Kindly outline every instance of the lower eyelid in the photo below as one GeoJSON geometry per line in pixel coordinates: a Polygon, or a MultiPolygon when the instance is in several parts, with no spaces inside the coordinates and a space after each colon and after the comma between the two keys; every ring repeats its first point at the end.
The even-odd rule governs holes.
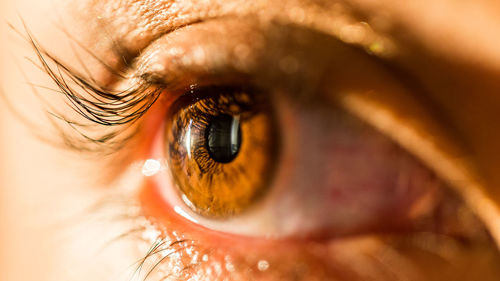
{"type": "MultiPolygon", "coordinates": [[[[153,224],[161,231],[161,240],[152,240],[163,244],[157,250],[179,254],[169,256],[161,255],[155,259],[154,254],[150,257],[154,264],[161,259],[158,269],[158,279],[164,278],[167,273],[177,272],[186,279],[197,277],[201,280],[216,280],[227,278],[234,280],[246,280],[250,277],[265,280],[289,280],[293,278],[300,280],[322,279],[335,277],[339,280],[364,280],[368,274],[373,280],[388,280],[387,269],[406,277],[421,273],[434,272],[435,269],[420,260],[423,253],[427,262],[440,264],[444,260],[453,264],[461,264],[466,260],[487,256],[492,257],[484,261],[493,265],[500,257],[496,258],[495,247],[483,248],[479,251],[471,252],[469,248],[461,246],[451,239],[443,236],[428,237],[424,234],[406,237],[369,235],[345,239],[338,239],[328,243],[285,241],[277,244],[265,239],[254,239],[250,240],[208,230],[186,221],[171,210],[166,208],[155,188],[144,186],[141,193],[141,200],[148,203],[142,207],[146,217],[151,216],[153,224]],[[394,264],[404,262],[407,266],[394,268],[394,264]],[[433,248],[440,249],[433,253],[433,248]]],[[[493,277],[497,274],[489,272],[486,276],[493,277]]],[[[427,280],[424,276],[414,280],[427,280]]]]}

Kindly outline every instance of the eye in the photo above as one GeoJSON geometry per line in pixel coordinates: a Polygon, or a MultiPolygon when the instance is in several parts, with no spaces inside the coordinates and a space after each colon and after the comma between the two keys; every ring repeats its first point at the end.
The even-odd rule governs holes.
{"type": "MultiPolygon", "coordinates": [[[[454,206],[455,199],[441,180],[410,154],[387,137],[333,104],[314,101],[306,102],[287,101],[273,92],[247,86],[210,86],[193,88],[180,96],[164,119],[163,132],[158,134],[155,151],[162,151],[158,158],[165,159],[168,172],[156,174],[155,187],[162,196],[163,203],[188,219],[204,227],[217,231],[255,237],[269,237],[322,238],[377,232],[447,231],[436,227],[431,218],[445,206],[454,206]]],[[[455,221],[455,216],[449,215],[446,220],[455,221]]]]}
{"type": "Polygon", "coordinates": [[[166,132],[166,155],[175,183],[186,204],[196,212],[207,217],[220,218],[238,214],[248,208],[266,193],[275,163],[277,133],[269,105],[258,96],[249,88],[208,88],[196,91],[195,96],[189,96],[178,102],[179,110],[169,118],[170,124],[166,132]]]}
{"type": "MultiPolygon", "coordinates": [[[[144,53],[144,65],[162,65],[161,71],[151,76],[173,86],[164,94],[176,100],[165,107],[162,124],[157,127],[149,158],[165,161],[166,168],[146,181],[146,199],[142,200],[146,214],[152,213],[153,220],[161,218],[164,227],[178,228],[189,221],[202,228],[195,232],[239,235],[245,237],[318,239],[374,233],[415,232],[449,233],[446,225],[435,220],[442,208],[456,209],[458,199],[435,173],[392,139],[347,111],[339,101],[350,93],[359,93],[397,108],[406,106],[416,117],[434,121],[392,71],[370,57],[328,36],[297,28],[270,25],[257,30],[251,25],[242,24],[250,35],[244,37],[232,20],[226,29],[212,28],[209,22],[171,35],[168,39],[159,40],[144,53]],[[248,38],[258,38],[261,43],[254,53],[248,53],[243,60],[236,51],[247,44],[248,38]],[[184,46],[181,52],[177,46],[184,46]],[[229,37],[235,40],[225,41],[229,37]]],[[[460,225],[461,232],[466,228],[452,211],[445,220],[460,225]]]]}

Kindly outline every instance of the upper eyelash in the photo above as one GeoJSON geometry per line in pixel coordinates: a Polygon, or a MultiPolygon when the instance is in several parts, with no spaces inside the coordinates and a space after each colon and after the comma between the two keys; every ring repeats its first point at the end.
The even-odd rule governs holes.
{"type": "MultiPolygon", "coordinates": [[[[123,131],[143,116],[159,98],[164,88],[160,83],[150,80],[146,76],[128,77],[112,69],[88,50],[81,46],[85,51],[89,53],[114,76],[120,79],[130,79],[134,85],[124,90],[117,90],[97,84],[77,55],[75,55],[88,75],[86,76],[65,64],[56,57],[42,47],[26,27],[26,39],[33,49],[40,64],[31,61],[49,76],[56,85],[58,89],[52,89],[66,97],[68,105],[79,115],[91,124],[78,122],[51,108],[50,114],[68,125],[77,133],[77,137],[67,133],[61,128],[57,128],[63,138],[63,142],[72,149],[88,151],[116,151],[118,147],[123,146],[125,141],[129,139],[131,135],[123,136],[123,131]],[[87,132],[89,125],[96,125],[108,127],[117,127],[114,131],[93,135],[87,132]]],[[[30,84],[34,87],[47,88],[42,86],[30,84]]],[[[74,41],[73,37],[68,37],[74,41]]]]}

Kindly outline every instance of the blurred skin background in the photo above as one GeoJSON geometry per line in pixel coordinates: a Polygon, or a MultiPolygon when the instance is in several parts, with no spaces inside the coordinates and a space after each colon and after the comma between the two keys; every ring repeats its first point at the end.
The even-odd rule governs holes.
{"type": "MultiPolygon", "coordinates": [[[[0,108],[0,280],[128,280],[132,278],[158,280],[500,280],[500,260],[497,246],[500,241],[500,51],[500,3],[492,0],[472,1],[433,0],[257,1],[69,1],[0,0],[0,13],[4,22],[0,26],[0,88],[2,96],[0,108]],[[155,157],[150,154],[169,101],[160,99],[134,126],[141,127],[128,144],[110,154],[92,154],[84,149],[70,150],[82,142],[81,135],[72,143],[63,137],[76,131],[46,112],[53,112],[85,121],[72,109],[37,56],[34,47],[42,48],[42,55],[54,68],[54,58],[99,84],[127,87],[128,81],[112,81],[115,77],[107,66],[130,74],[128,67],[157,62],[144,68],[173,75],[172,81],[225,84],[233,72],[243,72],[252,82],[278,84],[282,81],[335,81],[313,89],[327,93],[331,88],[342,94],[324,94],[338,106],[370,127],[367,140],[383,138],[395,143],[435,175],[459,200],[474,217],[450,214],[462,242],[441,243],[436,239],[400,242],[401,237],[371,237],[372,228],[351,233],[330,232],[319,243],[300,240],[284,250],[289,257],[272,255],[283,245],[275,241],[233,240],[232,235],[205,234],[195,227],[173,222],[144,191],[144,160],[155,157]],[[183,248],[179,257],[168,259],[150,276],[145,276],[162,256],[147,262],[143,273],[133,274],[153,240],[174,235],[176,240],[201,240],[202,247],[187,251],[183,248]],[[228,69],[209,71],[226,48],[237,54],[229,58],[228,69]],[[192,267],[176,272],[187,257],[194,261],[192,252],[199,253],[192,267]],[[205,72],[216,73],[223,78],[205,78],[205,72]],[[327,64],[339,61],[349,62],[337,68],[327,64]],[[180,49],[189,61],[173,56],[180,49]],[[265,38],[260,46],[252,39],[265,38]],[[289,33],[292,39],[279,37],[289,33]],[[481,237],[484,228],[488,238],[481,237]],[[324,79],[324,72],[333,77],[324,79]]],[[[285,128],[309,128],[309,124],[330,124],[311,117],[297,118],[302,108],[291,106],[277,126],[285,128]]],[[[309,172],[290,169],[288,173],[277,172],[285,187],[289,181],[310,183],[322,190],[323,181],[305,177],[309,172]]],[[[205,227],[228,233],[236,232],[231,224],[213,227],[208,222],[205,227]]],[[[289,168],[292,159],[323,163],[301,155],[279,163],[289,168]]],[[[283,141],[283,154],[297,151],[295,144],[283,141]]],[[[291,83],[278,89],[283,92],[301,87],[291,83]]],[[[115,127],[93,129],[94,136],[115,127]]],[[[248,229],[252,233],[266,234],[266,229],[248,229]]],[[[397,164],[380,170],[399,170],[397,164]]],[[[272,99],[288,105],[285,97],[272,99]]],[[[371,168],[366,164],[359,164],[359,170],[371,168]]],[[[322,200],[320,194],[307,202],[322,200]]],[[[308,133],[297,131],[298,139],[308,133]]],[[[318,224],[329,220],[320,218],[318,224]]]]}

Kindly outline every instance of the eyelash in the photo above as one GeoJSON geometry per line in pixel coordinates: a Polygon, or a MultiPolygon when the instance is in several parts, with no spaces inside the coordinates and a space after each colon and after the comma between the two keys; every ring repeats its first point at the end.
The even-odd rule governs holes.
{"type": "MultiPolygon", "coordinates": [[[[120,150],[138,130],[133,130],[126,135],[125,131],[145,115],[160,97],[166,86],[145,76],[127,78],[134,83],[132,87],[122,91],[118,91],[98,85],[88,72],[86,77],[65,64],[41,46],[26,27],[26,39],[33,49],[40,64],[32,63],[47,74],[56,85],[58,89],[52,89],[67,98],[72,109],[91,124],[78,122],[51,108],[50,115],[66,123],[76,134],[67,133],[62,128],[58,130],[66,146],[72,150],[98,153],[108,155],[120,150]],[[91,131],[92,125],[96,125],[101,130],[103,126],[116,128],[111,132],[95,136],[84,131],[91,131]],[[79,93],[86,93],[93,101],[79,93]]],[[[204,262],[203,257],[215,250],[210,248],[200,248],[196,241],[170,235],[163,236],[158,225],[152,225],[149,218],[144,217],[141,213],[129,212],[127,216],[122,214],[116,218],[111,217],[112,221],[130,220],[140,227],[130,228],[107,242],[104,248],[122,240],[133,239],[138,242],[146,244],[147,249],[144,256],[135,261],[131,279],[139,277],[143,281],[149,280],[153,277],[157,277],[161,280],[166,280],[173,275],[180,277],[185,274],[189,276],[189,270],[204,262]],[[176,258],[175,254],[189,248],[200,256],[195,263],[191,262],[187,263],[181,258],[176,258]],[[178,268],[177,272],[167,274],[162,272],[158,277],[156,270],[159,266],[169,262],[176,264],[178,268]],[[152,233],[153,237],[145,237],[148,233],[152,233]]],[[[113,198],[104,198],[103,202],[98,202],[91,209],[92,214],[98,214],[106,209],[115,208],[131,208],[132,199],[126,198],[118,207],[114,202],[113,198]]],[[[121,73],[116,72],[99,60],[102,65],[115,77],[126,79],[121,73]]],[[[38,95],[36,88],[48,88],[32,84],[34,93],[38,95]]]]}
{"type": "Polygon", "coordinates": [[[168,276],[163,276],[163,273],[156,273],[156,269],[164,263],[172,262],[178,265],[179,270],[175,275],[190,274],[186,272],[203,262],[203,255],[208,254],[214,250],[209,248],[200,250],[201,248],[196,241],[171,235],[167,236],[160,235],[161,232],[157,226],[152,224],[149,220],[134,210],[138,209],[129,202],[134,201],[126,195],[120,193],[105,196],[82,213],[82,217],[92,220],[103,220],[106,224],[113,223],[130,222],[135,226],[129,228],[115,236],[106,242],[101,249],[104,250],[114,244],[122,242],[131,241],[138,243],[144,248],[144,255],[136,259],[132,266],[131,276],[130,280],[140,280],[145,281],[155,277],[159,278],[154,280],[167,280],[168,276]],[[185,251],[186,249],[190,249],[194,252],[199,252],[199,257],[195,263],[192,262],[188,263],[176,256],[176,253],[185,251]],[[100,213],[106,213],[106,216],[101,217],[100,213]]]}
{"type": "MultiPolygon", "coordinates": [[[[165,88],[162,84],[147,78],[146,76],[128,77],[127,81],[132,81],[132,86],[124,90],[116,90],[111,87],[105,87],[97,84],[89,73],[85,76],[65,64],[42,47],[26,27],[26,39],[33,49],[40,64],[33,61],[31,62],[47,74],[56,85],[58,89],[51,89],[66,97],[68,106],[91,124],[79,122],[51,108],[49,114],[59,120],[62,120],[74,130],[76,134],[68,134],[62,129],[58,128],[64,142],[69,148],[80,151],[91,151],[106,154],[111,154],[124,146],[127,141],[135,134],[136,130],[126,133],[124,132],[145,115],[160,97],[165,88]],[[113,131],[94,135],[92,129],[92,125],[111,127],[115,127],[113,131]]],[[[127,77],[113,70],[103,62],[98,60],[114,77],[123,79],[127,77]]],[[[47,88],[42,86],[32,84],[33,90],[37,95],[37,88],[47,88]]],[[[81,66],[86,70],[85,64],[81,66]]]]}

